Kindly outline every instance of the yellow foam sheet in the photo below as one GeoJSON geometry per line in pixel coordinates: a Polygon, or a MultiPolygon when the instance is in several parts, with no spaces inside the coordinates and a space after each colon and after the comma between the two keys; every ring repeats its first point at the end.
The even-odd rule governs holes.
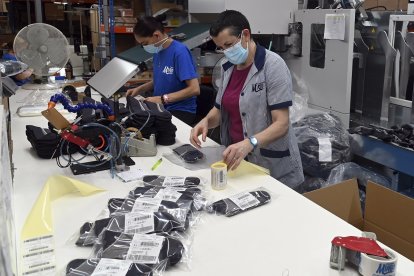
{"type": "Polygon", "coordinates": [[[74,192],[78,192],[83,196],[87,196],[95,193],[105,191],[102,189],[97,187],[75,179],[60,175],[55,175],[50,177],[49,177],[40,194],[26,220],[22,230],[21,237],[23,240],[46,235],[53,233],[53,227],[51,207],[51,202],[54,200],[74,192]]]}
{"type": "Polygon", "coordinates": [[[265,174],[269,175],[270,171],[267,169],[247,161],[243,160],[242,161],[236,170],[232,170],[228,172],[228,177],[233,178],[240,177],[244,175],[265,175],[265,174]]]}

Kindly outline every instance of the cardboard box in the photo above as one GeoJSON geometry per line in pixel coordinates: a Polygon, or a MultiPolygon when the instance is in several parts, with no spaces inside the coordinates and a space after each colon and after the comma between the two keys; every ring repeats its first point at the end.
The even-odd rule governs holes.
{"type": "Polygon", "coordinates": [[[55,4],[53,2],[51,3],[43,3],[44,5],[44,9],[45,19],[48,20],[58,20],[62,21],[65,20],[64,10],[64,6],[55,4]]]}
{"type": "Polygon", "coordinates": [[[365,211],[365,216],[362,215],[357,179],[352,179],[321,189],[304,194],[304,196],[313,201],[322,207],[363,231],[368,231],[376,233],[378,240],[401,254],[414,261],[414,199],[408,197],[379,185],[372,182],[368,182],[366,190],[365,211]]]}
{"type": "Polygon", "coordinates": [[[387,8],[387,10],[391,11],[398,10],[399,10],[399,4],[400,0],[378,0],[378,4],[379,6],[383,6],[387,8]]]}
{"type": "Polygon", "coordinates": [[[365,0],[363,6],[366,10],[367,9],[373,8],[378,6],[378,0],[365,0]]]}
{"type": "MultiPolygon", "coordinates": [[[[391,10],[391,11],[395,10],[399,10],[406,11],[408,6],[408,0],[365,0],[364,4],[364,8],[367,8],[365,9],[381,6],[383,6],[387,8],[387,10],[391,10]]],[[[378,9],[373,9],[376,10],[383,10],[383,8],[376,8],[378,9]]]]}
{"type": "Polygon", "coordinates": [[[399,3],[399,9],[405,11],[407,11],[408,5],[408,0],[400,0],[399,3]]]}

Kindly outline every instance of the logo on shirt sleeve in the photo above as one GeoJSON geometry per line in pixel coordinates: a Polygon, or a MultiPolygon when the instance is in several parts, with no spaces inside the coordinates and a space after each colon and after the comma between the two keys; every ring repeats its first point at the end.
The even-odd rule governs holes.
{"type": "Polygon", "coordinates": [[[258,93],[259,92],[265,89],[265,82],[261,82],[261,83],[252,84],[252,92],[258,93]]]}
{"type": "Polygon", "coordinates": [[[170,75],[172,75],[174,72],[174,67],[172,66],[165,66],[162,72],[165,74],[170,75]]]}

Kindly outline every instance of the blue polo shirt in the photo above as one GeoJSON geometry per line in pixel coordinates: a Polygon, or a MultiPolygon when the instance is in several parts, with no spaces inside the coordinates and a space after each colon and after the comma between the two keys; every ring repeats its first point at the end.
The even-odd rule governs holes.
{"type": "MultiPolygon", "coordinates": [[[[11,76],[11,77],[14,81],[17,84],[15,85],[21,86],[31,81],[30,77],[26,79],[20,80],[16,79],[15,76],[11,76]]],[[[7,53],[2,56],[3,61],[4,60],[8,60],[17,61],[17,58],[13,55],[9,53],[7,53]]]]}
{"type": "MultiPolygon", "coordinates": [[[[187,87],[186,80],[198,78],[198,75],[196,71],[196,66],[189,50],[184,44],[174,40],[169,46],[153,56],[153,70],[154,92],[154,96],[160,96],[181,90],[187,87]]],[[[196,113],[196,98],[194,95],[193,97],[185,99],[181,101],[166,105],[166,109],[171,111],[176,110],[188,112],[192,113],[196,113]]]]}

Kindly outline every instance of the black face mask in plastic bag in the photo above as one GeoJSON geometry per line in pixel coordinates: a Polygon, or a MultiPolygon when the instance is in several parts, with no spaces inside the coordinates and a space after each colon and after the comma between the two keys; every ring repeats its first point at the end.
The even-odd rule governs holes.
{"type": "MultiPolygon", "coordinates": [[[[190,209],[193,211],[199,211],[203,209],[205,205],[205,199],[201,195],[201,190],[196,187],[191,186],[181,189],[176,191],[181,194],[176,200],[175,202],[178,204],[179,208],[190,209]]],[[[163,187],[157,186],[154,187],[150,186],[144,187],[138,187],[129,193],[129,198],[133,198],[148,197],[152,198],[156,196],[161,190],[162,192],[163,187]]],[[[167,201],[172,200],[164,198],[167,201]]]]}
{"type": "MultiPolygon", "coordinates": [[[[66,270],[66,276],[91,276],[94,271],[98,265],[100,259],[75,259],[68,263],[66,270]]],[[[132,263],[128,271],[124,276],[151,276],[155,274],[153,274],[154,268],[151,267],[144,264],[140,264],[132,263]]]]}
{"type": "Polygon", "coordinates": [[[96,242],[97,238],[99,235],[108,224],[110,220],[110,218],[105,218],[103,219],[97,220],[93,223],[89,222],[84,223],[81,227],[79,233],[80,231],[80,233],[78,240],[74,243],[78,246],[91,246],[96,242]]]}
{"type": "MultiPolygon", "coordinates": [[[[102,234],[103,239],[102,242],[103,250],[100,254],[102,258],[121,259],[125,260],[127,257],[128,251],[133,239],[134,235],[133,235],[105,230],[102,234]]],[[[167,266],[173,266],[178,263],[182,259],[185,249],[183,244],[178,240],[167,235],[163,234],[164,240],[160,251],[158,257],[159,262],[167,260],[167,266]]]]}
{"type": "MultiPolygon", "coordinates": [[[[107,228],[113,231],[122,232],[125,230],[125,215],[117,215],[110,218],[106,218],[97,220],[93,223],[88,222],[83,225],[80,229],[80,234],[78,240],[74,243],[78,246],[91,246],[95,244],[101,232],[106,228],[107,228]]],[[[188,215],[183,213],[186,210],[180,209],[171,209],[169,213],[165,211],[153,213],[154,219],[154,231],[149,231],[146,233],[160,233],[164,232],[168,233],[172,231],[185,231],[189,226],[189,220],[188,215]],[[176,213],[183,218],[180,219],[176,218],[173,214],[176,213]]],[[[176,203],[170,202],[172,204],[176,203]]]]}
{"type": "MultiPolygon", "coordinates": [[[[145,217],[148,216],[153,216],[153,230],[147,230],[141,229],[142,233],[148,234],[159,233],[169,233],[173,231],[185,231],[189,224],[187,217],[184,212],[182,220],[177,218],[171,214],[165,211],[161,212],[147,213],[137,214],[137,216],[145,217]]],[[[111,218],[107,226],[106,226],[108,230],[118,232],[125,232],[126,228],[126,217],[127,213],[123,215],[117,215],[111,218]]],[[[137,231],[140,229],[137,228],[130,231],[137,231]]]]}
{"type": "Polygon", "coordinates": [[[124,198],[112,198],[110,199],[109,200],[107,206],[110,214],[114,213],[115,212],[121,207],[125,200],[124,198]]]}
{"type": "Polygon", "coordinates": [[[183,183],[181,184],[174,185],[165,184],[164,182],[166,178],[165,176],[155,175],[147,175],[143,177],[143,179],[144,185],[149,186],[155,186],[161,187],[172,186],[187,187],[196,186],[200,185],[201,182],[199,178],[195,177],[187,177],[183,178],[183,183]]]}
{"type": "Polygon", "coordinates": [[[271,200],[271,196],[268,192],[261,190],[256,191],[252,192],[248,192],[257,200],[255,204],[244,209],[240,208],[240,206],[236,205],[230,198],[226,198],[215,202],[208,206],[207,207],[207,211],[212,213],[214,212],[225,215],[225,216],[230,217],[252,209],[256,208],[265,204],[271,200]]]}
{"type": "MultiPolygon", "coordinates": [[[[164,187],[156,186],[147,186],[143,187],[138,187],[131,191],[130,190],[129,196],[130,198],[149,197],[153,197],[164,187]]],[[[190,187],[183,187],[186,189],[181,191],[179,190],[178,192],[188,197],[192,197],[196,194],[201,194],[201,190],[199,188],[192,186],[188,186],[190,187]]],[[[187,199],[189,198],[185,198],[183,199],[187,199]]]]}
{"type": "MultiPolygon", "coordinates": [[[[140,198],[134,199],[126,198],[116,212],[119,213],[127,213],[132,211],[136,200],[139,200],[140,198]]],[[[179,208],[179,205],[176,203],[171,201],[161,200],[158,207],[158,211],[162,211],[170,209],[175,209],[179,208]]],[[[145,200],[145,198],[141,198],[141,199],[145,200]]]]}

